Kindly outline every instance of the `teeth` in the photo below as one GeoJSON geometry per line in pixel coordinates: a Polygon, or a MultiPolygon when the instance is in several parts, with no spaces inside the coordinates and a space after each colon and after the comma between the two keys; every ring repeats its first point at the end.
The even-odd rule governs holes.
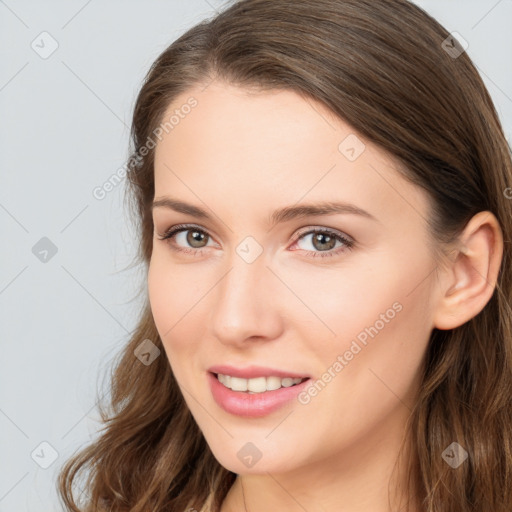
{"type": "Polygon", "coordinates": [[[247,391],[248,389],[248,380],[246,379],[239,378],[235,377],[231,377],[230,382],[230,386],[232,390],[237,391],[247,391]]]}
{"type": "MultiPolygon", "coordinates": [[[[290,378],[283,378],[282,381],[282,386],[284,387],[288,387],[292,386],[293,383],[294,385],[294,379],[290,378]]],[[[300,383],[300,380],[299,381],[300,383]]]]}
{"type": "Polygon", "coordinates": [[[281,378],[272,376],[266,378],[266,389],[269,390],[275,390],[280,388],[281,386],[281,378]]]}
{"type": "Polygon", "coordinates": [[[282,378],[274,376],[268,377],[260,377],[248,379],[240,378],[222,374],[218,374],[217,377],[220,382],[225,386],[235,391],[254,393],[261,393],[267,391],[276,390],[282,387],[289,387],[300,383],[306,379],[298,378],[289,378],[291,377],[282,378]]]}

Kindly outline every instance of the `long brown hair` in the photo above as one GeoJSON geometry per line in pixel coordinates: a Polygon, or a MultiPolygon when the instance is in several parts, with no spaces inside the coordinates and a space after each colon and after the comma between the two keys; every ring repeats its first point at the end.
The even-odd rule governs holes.
{"type": "MultiPolygon", "coordinates": [[[[395,158],[404,177],[427,191],[431,201],[430,230],[440,245],[454,240],[472,216],[487,209],[497,217],[505,237],[503,259],[494,293],[481,313],[455,330],[433,330],[425,358],[420,392],[410,418],[410,437],[414,451],[409,470],[419,492],[415,498],[425,512],[512,512],[512,264],[511,260],[512,200],[508,198],[512,181],[512,157],[492,100],[470,58],[442,26],[419,7],[405,0],[240,0],[211,19],[199,23],[175,41],[152,64],[137,99],[133,117],[127,190],[140,238],[140,249],[136,260],[147,268],[152,251],[153,225],[149,206],[154,198],[154,134],[171,102],[194,85],[207,85],[214,79],[256,90],[287,89],[321,102],[358,132],[395,158]],[[458,442],[470,455],[456,470],[448,465],[441,455],[452,442],[458,442]]],[[[165,357],[159,357],[150,365],[142,364],[133,351],[145,340],[149,339],[164,352],[147,300],[137,327],[113,370],[109,405],[99,404],[104,425],[97,439],[65,463],[59,476],[58,489],[67,511],[185,511],[190,507],[217,510],[237,475],[218,464],[188,409],[165,357]],[[80,504],[75,499],[80,474],[86,476],[80,504]]]]}

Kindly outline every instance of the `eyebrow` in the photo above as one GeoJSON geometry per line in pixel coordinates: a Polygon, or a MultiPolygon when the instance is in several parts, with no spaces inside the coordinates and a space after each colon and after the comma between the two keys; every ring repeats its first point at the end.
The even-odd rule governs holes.
{"type": "MultiPolygon", "coordinates": [[[[324,202],[287,206],[274,211],[269,218],[270,225],[272,227],[279,223],[310,216],[317,216],[333,214],[352,214],[361,216],[379,222],[374,216],[365,210],[355,205],[344,202],[333,202],[328,201],[324,202]]],[[[173,210],[177,212],[187,214],[199,218],[212,220],[212,216],[204,209],[194,205],[169,197],[162,197],[154,200],[152,204],[152,210],[156,208],[164,208],[173,210]]]]}

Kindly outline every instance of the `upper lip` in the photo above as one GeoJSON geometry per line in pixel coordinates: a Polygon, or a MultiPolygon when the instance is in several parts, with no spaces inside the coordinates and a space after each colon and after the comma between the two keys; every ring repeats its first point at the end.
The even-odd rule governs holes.
{"type": "Polygon", "coordinates": [[[310,378],[310,376],[305,374],[300,374],[295,372],[254,365],[246,367],[236,367],[228,365],[216,365],[209,368],[208,371],[212,373],[227,375],[235,377],[249,379],[259,377],[267,377],[274,376],[282,378],[290,377],[293,378],[310,378]]]}

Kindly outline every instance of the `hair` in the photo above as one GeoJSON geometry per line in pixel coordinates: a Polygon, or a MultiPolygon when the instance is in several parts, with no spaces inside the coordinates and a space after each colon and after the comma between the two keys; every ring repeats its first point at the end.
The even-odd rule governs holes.
{"type": "MultiPolygon", "coordinates": [[[[148,148],[169,107],[177,96],[213,80],[257,91],[285,89],[322,103],[336,116],[394,158],[403,177],[428,192],[430,209],[428,231],[441,248],[454,242],[475,213],[488,210],[495,215],[504,234],[503,257],[493,295],[478,316],[452,330],[432,330],[421,371],[421,385],[406,428],[412,448],[408,471],[418,505],[426,512],[512,511],[512,311],[512,264],[511,259],[512,201],[506,192],[512,184],[512,157],[497,112],[482,80],[466,51],[457,56],[444,50],[443,43],[450,35],[444,27],[419,7],[405,0],[240,0],[185,32],[158,56],[145,77],[134,108],[128,165],[127,194],[140,239],[135,261],[147,270],[152,251],[153,224],[150,206],[154,196],[154,148],[148,148]],[[468,452],[468,459],[456,469],[449,466],[441,455],[455,441],[468,452]]],[[[71,457],[60,469],[57,487],[67,511],[184,511],[190,508],[217,511],[237,475],[217,462],[186,404],[165,356],[146,366],[134,356],[134,350],[147,338],[164,350],[146,297],[138,323],[111,374],[111,395],[108,405],[98,402],[103,426],[96,440],[71,457]],[[79,505],[74,496],[79,477],[85,475],[85,501],[79,505]]]]}

